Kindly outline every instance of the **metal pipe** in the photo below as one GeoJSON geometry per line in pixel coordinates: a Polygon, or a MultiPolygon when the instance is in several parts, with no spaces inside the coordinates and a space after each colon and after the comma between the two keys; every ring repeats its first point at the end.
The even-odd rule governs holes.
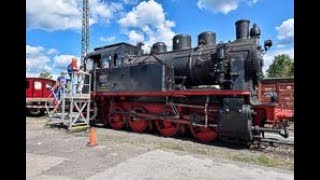
{"type": "Polygon", "coordinates": [[[284,126],[284,133],[281,133],[281,130],[279,133],[282,137],[287,138],[289,137],[289,134],[286,126],[284,126]]]}
{"type": "Polygon", "coordinates": [[[170,105],[171,108],[174,114],[177,119],[180,118],[180,115],[177,109],[176,108],[175,104],[171,98],[169,100],[169,97],[166,97],[166,105],[170,105]]]}
{"type": "MultiPolygon", "coordinates": [[[[206,126],[206,125],[199,124],[193,123],[190,125],[202,127],[208,128],[206,126]]],[[[214,124],[208,124],[207,126],[212,127],[218,127],[218,125],[214,124]]]]}
{"type": "MultiPolygon", "coordinates": [[[[184,104],[178,103],[174,103],[175,106],[187,107],[194,108],[204,109],[205,107],[206,106],[196,105],[184,104]]],[[[208,112],[217,112],[220,110],[212,109],[208,109],[208,112]]]]}
{"type": "MultiPolygon", "coordinates": [[[[88,125],[90,125],[90,119],[91,121],[90,112],[90,108],[91,102],[90,98],[89,98],[87,103],[87,117],[86,117],[88,125]]],[[[91,86],[90,88],[91,76],[91,74],[86,74],[84,76],[83,83],[85,82],[86,76],[87,75],[88,75],[89,79],[88,90],[89,97],[90,97],[91,92],[90,90],[91,86]]],[[[95,108],[94,110],[94,115],[92,116],[96,117],[95,112],[95,108]]],[[[84,86],[86,86],[85,84],[84,86]]],[[[83,91],[82,89],[81,91],[83,91]]]]}
{"type": "Polygon", "coordinates": [[[286,138],[290,137],[289,136],[289,134],[287,129],[284,125],[283,130],[284,128],[284,133],[282,133],[280,128],[278,129],[267,128],[257,127],[252,127],[253,131],[254,130],[265,132],[273,132],[277,133],[283,137],[286,138]]]}
{"type": "Polygon", "coordinates": [[[92,120],[96,119],[98,113],[98,109],[96,101],[94,101],[93,104],[93,116],[88,120],[92,120]]]}
{"type": "Polygon", "coordinates": [[[191,50],[189,50],[189,57],[188,64],[189,68],[188,66],[189,74],[192,81],[193,79],[192,64],[193,59],[191,50]]]}
{"type": "Polygon", "coordinates": [[[286,141],[277,140],[265,139],[261,139],[261,143],[262,142],[277,143],[290,145],[294,145],[294,142],[286,141]]]}
{"type": "Polygon", "coordinates": [[[94,65],[93,74],[93,78],[92,76],[93,80],[93,92],[96,92],[97,88],[97,80],[96,82],[97,76],[97,72],[96,67],[97,69],[97,64],[95,61],[94,65]]]}
{"type": "Polygon", "coordinates": [[[219,112],[219,110],[213,109],[208,109],[209,112],[219,112]]]}
{"type": "Polygon", "coordinates": [[[208,104],[210,100],[210,97],[208,96],[207,95],[205,107],[204,112],[205,110],[205,128],[207,128],[208,124],[208,104]]]}
{"type": "Polygon", "coordinates": [[[205,106],[197,105],[181,104],[179,103],[174,103],[174,105],[184,107],[198,108],[202,108],[200,109],[205,108],[205,106]]]}
{"type": "Polygon", "coordinates": [[[135,114],[136,117],[140,117],[145,118],[149,120],[166,120],[172,122],[174,122],[182,124],[190,124],[190,122],[183,119],[177,119],[176,116],[162,116],[150,114],[142,113],[135,113],[135,114]]]}
{"type": "Polygon", "coordinates": [[[256,127],[252,127],[253,130],[261,131],[268,132],[273,132],[280,133],[280,129],[274,129],[268,128],[256,127]]]}

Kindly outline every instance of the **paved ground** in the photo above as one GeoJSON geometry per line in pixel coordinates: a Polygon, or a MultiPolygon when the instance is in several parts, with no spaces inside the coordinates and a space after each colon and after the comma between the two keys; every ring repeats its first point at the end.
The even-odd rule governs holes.
{"type": "Polygon", "coordinates": [[[44,118],[27,118],[26,135],[26,143],[27,179],[38,180],[68,180],[86,180],[103,180],[107,179],[122,180],[133,180],[140,179],[144,180],[173,179],[181,180],[194,179],[220,179],[227,180],[235,179],[239,180],[258,179],[282,179],[286,180],[294,179],[293,172],[293,157],[275,157],[243,149],[238,150],[210,145],[201,144],[190,140],[166,138],[148,134],[138,134],[130,132],[96,128],[97,138],[99,145],[95,147],[87,147],[88,137],[88,133],[82,132],[78,133],[68,134],[63,130],[48,128],[43,128],[44,118]],[[281,167],[282,168],[259,166],[251,163],[259,164],[264,161],[268,166],[269,160],[278,161],[280,162],[269,165],[281,167]],[[253,161],[256,159],[263,158],[263,161],[253,161]]]}

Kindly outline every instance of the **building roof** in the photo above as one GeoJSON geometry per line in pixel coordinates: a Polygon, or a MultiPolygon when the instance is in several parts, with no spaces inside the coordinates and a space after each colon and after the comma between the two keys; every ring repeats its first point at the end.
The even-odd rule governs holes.
{"type": "Polygon", "coordinates": [[[34,79],[38,80],[51,81],[55,82],[55,80],[51,79],[44,78],[36,77],[26,77],[26,80],[31,79],[35,80],[34,79]]]}

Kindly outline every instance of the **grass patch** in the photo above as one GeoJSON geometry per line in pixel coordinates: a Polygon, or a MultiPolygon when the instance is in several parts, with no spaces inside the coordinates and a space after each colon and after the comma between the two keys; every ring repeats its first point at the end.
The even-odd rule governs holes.
{"type": "Polygon", "coordinates": [[[279,160],[277,159],[271,158],[265,155],[258,155],[257,157],[253,156],[249,156],[240,154],[231,154],[230,156],[229,154],[229,159],[236,161],[252,163],[265,166],[276,166],[280,164],[279,160]]]}
{"type": "Polygon", "coordinates": [[[206,155],[214,157],[218,157],[235,161],[253,164],[270,167],[279,167],[292,168],[294,163],[293,159],[288,158],[279,156],[275,156],[270,154],[258,154],[246,153],[236,152],[225,150],[221,151],[213,149],[208,148],[197,148],[193,149],[188,149],[189,152],[191,152],[199,154],[206,155]]]}
{"type": "Polygon", "coordinates": [[[246,152],[244,153],[240,151],[235,151],[227,149],[216,149],[213,147],[203,147],[198,145],[194,145],[179,143],[166,142],[158,141],[150,141],[146,139],[142,138],[138,140],[134,139],[127,138],[123,137],[125,138],[120,138],[113,140],[119,143],[127,143],[146,148],[151,149],[174,150],[187,152],[215,157],[241,162],[253,164],[270,167],[279,167],[289,169],[293,169],[294,160],[291,158],[285,157],[269,154],[256,153],[246,152]]]}
{"type": "Polygon", "coordinates": [[[185,151],[184,147],[178,144],[170,143],[162,143],[161,141],[160,146],[159,148],[162,149],[168,149],[172,150],[185,151]]]}
{"type": "Polygon", "coordinates": [[[262,154],[258,155],[248,155],[232,153],[232,154],[227,155],[227,158],[232,160],[237,161],[255,164],[258,165],[272,167],[279,167],[291,165],[293,164],[293,161],[286,159],[269,155],[262,154]]]}

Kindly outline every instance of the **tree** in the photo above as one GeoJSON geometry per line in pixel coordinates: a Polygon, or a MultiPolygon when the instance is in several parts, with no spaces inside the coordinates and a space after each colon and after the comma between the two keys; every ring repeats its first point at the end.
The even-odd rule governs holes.
{"type": "Polygon", "coordinates": [[[290,56],[286,54],[281,54],[283,55],[279,55],[275,56],[275,57],[272,64],[271,64],[266,72],[267,72],[267,77],[281,77],[279,78],[288,77],[293,77],[294,75],[294,63],[292,58],[290,58],[290,56]]]}
{"type": "Polygon", "coordinates": [[[39,77],[42,78],[48,79],[52,79],[53,77],[50,72],[44,69],[43,69],[40,74],[39,77]]]}

